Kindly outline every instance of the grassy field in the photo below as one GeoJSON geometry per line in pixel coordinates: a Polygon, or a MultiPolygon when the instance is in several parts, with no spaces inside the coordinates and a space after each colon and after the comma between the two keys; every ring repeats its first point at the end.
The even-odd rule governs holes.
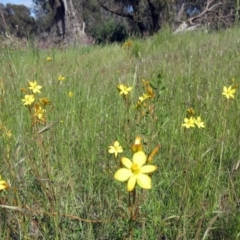
{"type": "Polygon", "coordinates": [[[175,36],[167,29],[146,40],[131,39],[129,47],[115,44],[107,46],[89,46],[47,50],[32,48],[25,50],[17,50],[6,48],[0,49],[0,126],[0,148],[1,154],[0,175],[11,187],[0,192],[0,239],[60,239],[107,240],[122,239],[171,240],[180,239],[187,240],[196,239],[227,240],[240,239],[240,149],[240,128],[239,119],[240,103],[237,85],[240,80],[240,28],[212,33],[198,32],[175,36]],[[144,151],[148,156],[157,145],[161,147],[151,162],[159,168],[150,175],[152,180],[152,188],[147,190],[136,187],[134,204],[129,206],[129,198],[133,199],[133,193],[128,193],[125,182],[119,182],[112,177],[119,167],[121,157],[132,158],[133,153],[131,147],[137,136],[141,137],[144,151]],[[183,125],[184,119],[200,116],[206,128],[191,127],[187,129],[183,125]],[[118,154],[116,160],[107,150],[117,140],[123,148],[123,152],[118,154]],[[234,99],[228,99],[222,94],[224,86],[235,88],[234,99]],[[119,95],[117,87],[120,83],[133,88],[127,95],[119,95]],[[152,88],[153,95],[137,105],[140,96],[146,93],[147,86],[152,88]],[[31,93],[28,82],[35,82],[41,86],[40,93],[31,93]],[[23,105],[25,95],[34,95],[36,101],[30,105],[23,105]],[[45,97],[51,102],[44,101],[41,106],[38,102],[45,97]]]}

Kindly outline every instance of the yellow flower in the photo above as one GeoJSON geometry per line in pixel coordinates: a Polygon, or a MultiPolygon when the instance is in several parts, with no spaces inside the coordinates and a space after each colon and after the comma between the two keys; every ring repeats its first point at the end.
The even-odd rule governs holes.
{"type": "Polygon", "coordinates": [[[195,124],[196,124],[198,128],[205,128],[205,124],[204,126],[205,123],[202,121],[200,115],[199,118],[198,116],[196,120],[195,118],[195,124]]]}
{"type": "Polygon", "coordinates": [[[34,107],[35,112],[34,115],[35,116],[40,120],[45,122],[45,114],[46,110],[41,107],[40,105],[36,104],[34,107]]]}
{"type": "Polygon", "coordinates": [[[154,98],[154,94],[155,95],[153,91],[153,87],[152,89],[150,82],[148,80],[142,79],[142,81],[144,85],[149,96],[149,97],[154,98]]]}
{"type": "Polygon", "coordinates": [[[225,86],[223,87],[223,91],[222,95],[223,95],[228,99],[232,98],[233,99],[234,99],[234,95],[236,91],[236,89],[231,86],[228,88],[225,86]]]}
{"type": "Polygon", "coordinates": [[[147,99],[151,97],[149,96],[151,95],[143,94],[143,96],[140,96],[139,99],[138,103],[140,104],[147,99]]]}
{"type": "Polygon", "coordinates": [[[52,59],[49,55],[46,59],[48,61],[52,61],[52,59]]]}
{"type": "Polygon", "coordinates": [[[186,129],[193,127],[195,127],[195,118],[191,117],[189,118],[184,118],[184,124],[183,122],[182,126],[188,128],[186,129]]]}
{"type": "Polygon", "coordinates": [[[117,88],[118,90],[120,95],[123,95],[121,94],[126,95],[132,90],[132,87],[128,87],[122,84],[120,84],[120,86],[119,84],[117,88]]]}
{"type": "Polygon", "coordinates": [[[109,146],[109,151],[108,152],[112,154],[114,153],[114,154],[116,158],[118,153],[122,153],[123,151],[123,149],[120,145],[118,141],[115,141],[113,145],[114,146],[109,146]]]}
{"type": "Polygon", "coordinates": [[[9,186],[7,182],[3,180],[1,180],[1,174],[0,177],[0,190],[3,190],[9,188],[9,186]]]}
{"type": "Polygon", "coordinates": [[[31,105],[35,100],[34,95],[25,95],[24,99],[22,99],[24,105],[31,105]]]}
{"type": "Polygon", "coordinates": [[[135,141],[133,145],[132,146],[132,151],[135,152],[142,151],[142,147],[141,138],[142,137],[138,136],[135,138],[135,141]]]}
{"type": "Polygon", "coordinates": [[[58,78],[59,81],[64,81],[65,79],[65,77],[60,75],[58,78]]]}
{"type": "Polygon", "coordinates": [[[72,93],[74,92],[69,92],[68,94],[69,98],[72,98],[74,94],[72,93]]]}
{"type": "Polygon", "coordinates": [[[36,81],[32,82],[30,80],[29,85],[29,89],[32,90],[33,93],[41,93],[40,88],[41,90],[42,86],[36,84],[38,83],[36,81]]]}
{"type": "Polygon", "coordinates": [[[123,158],[121,159],[122,163],[126,168],[122,168],[120,169],[114,174],[114,178],[119,181],[124,182],[124,181],[128,181],[127,185],[127,189],[128,191],[132,191],[135,187],[136,183],[142,188],[147,189],[151,189],[151,178],[146,174],[151,172],[156,171],[157,167],[153,165],[147,165],[143,166],[146,162],[147,161],[147,157],[143,151],[140,151],[133,154],[133,161],[127,158],[123,158]]]}

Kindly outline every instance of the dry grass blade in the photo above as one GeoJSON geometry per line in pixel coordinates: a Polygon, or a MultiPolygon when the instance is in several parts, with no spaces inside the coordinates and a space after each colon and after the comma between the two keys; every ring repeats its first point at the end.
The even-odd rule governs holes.
{"type": "Polygon", "coordinates": [[[208,234],[213,228],[214,227],[212,227],[215,222],[218,218],[220,216],[221,212],[219,212],[215,217],[211,219],[206,230],[202,239],[203,240],[205,240],[207,238],[208,234]]]}
{"type": "Polygon", "coordinates": [[[58,120],[54,121],[54,122],[47,125],[40,130],[39,129],[38,134],[42,133],[48,130],[58,123],[59,123],[59,120],[58,120]]]}

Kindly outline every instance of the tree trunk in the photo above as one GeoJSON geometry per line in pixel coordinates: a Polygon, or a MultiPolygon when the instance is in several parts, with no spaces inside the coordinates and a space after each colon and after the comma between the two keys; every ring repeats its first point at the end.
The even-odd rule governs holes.
{"type": "Polygon", "coordinates": [[[75,42],[81,38],[86,37],[86,35],[84,31],[85,27],[85,26],[84,22],[83,25],[82,29],[80,28],[81,24],[80,23],[73,5],[72,0],[49,0],[49,2],[53,11],[53,13],[58,29],[59,33],[62,37],[62,40],[64,40],[66,34],[67,41],[70,42],[74,43],[75,42]],[[62,9],[60,14],[59,12],[59,7],[63,5],[63,12],[62,9]]]}
{"type": "Polygon", "coordinates": [[[85,31],[85,24],[81,19],[80,21],[77,15],[77,12],[74,7],[72,0],[67,0],[69,1],[68,6],[68,17],[69,25],[68,23],[69,29],[70,39],[74,42],[76,42],[80,40],[82,42],[84,42],[87,38],[85,31]]]}
{"type": "Polygon", "coordinates": [[[152,4],[153,3],[149,0],[147,0],[149,8],[151,14],[152,26],[152,32],[151,34],[158,32],[160,30],[161,26],[159,22],[160,22],[160,17],[162,12],[164,8],[163,6],[159,6],[152,4]]]}

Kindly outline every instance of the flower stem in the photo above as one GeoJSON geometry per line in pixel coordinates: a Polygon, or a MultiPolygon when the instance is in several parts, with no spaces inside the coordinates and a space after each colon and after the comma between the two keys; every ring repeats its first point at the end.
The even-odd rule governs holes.
{"type": "Polygon", "coordinates": [[[133,222],[135,218],[134,215],[134,209],[136,198],[136,189],[134,188],[135,189],[131,192],[129,192],[129,212],[130,216],[129,221],[129,239],[131,240],[133,236],[133,222]]]}
{"type": "Polygon", "coordinates": [[[226,114],[229,104],[228,100],[225,106],[223,115],[224,119],[223,124],[223,129],[221,143],[220,159],[219,167],[218,172],[219,170],[218,179],[220,176],[220,174],[222,166],[222,162],[224,149],[224,145],[226,130],[226,126],[227,122],[226,118],[226,114]]]}

